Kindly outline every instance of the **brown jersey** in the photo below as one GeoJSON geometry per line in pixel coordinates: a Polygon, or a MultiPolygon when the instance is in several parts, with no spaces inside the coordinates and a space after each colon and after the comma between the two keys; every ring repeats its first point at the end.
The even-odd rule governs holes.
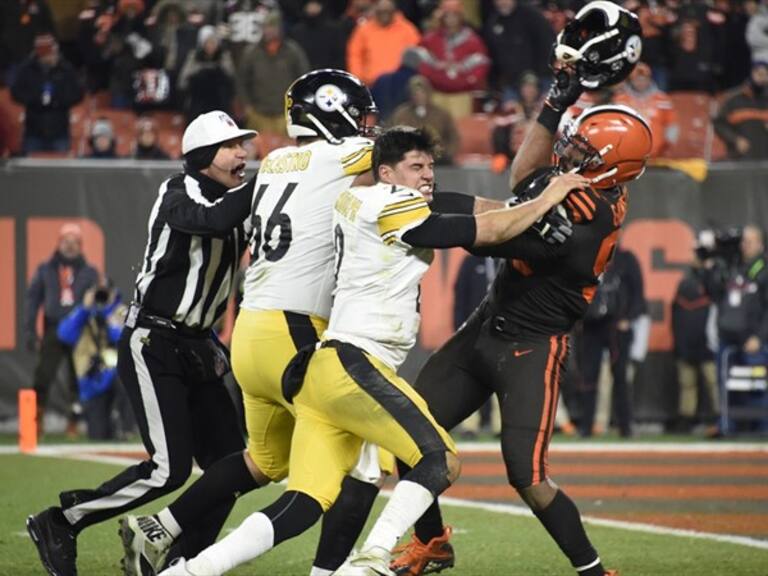
{"type": "MultiPolygon", "coordinates": [[[[601,275],[612,256],[627,206],[627,192],[625,187],[617,187],[606,190],[585,189],[572,192],[563,203],[573,224],[573,234],[564,244],[548,245],[533,229],[501,245],[472,249],[473,253],[505,258],[491,289],[489,300],[494,313],[502,316],[519,330],[546,335],[562,334],[570,331],[576,321],[582,318],[593,297],[601,275]]],[[[549,178],[551,171],[537,170],[517,185],[514,192],[519,193],[537,178],[549,178]]]]}

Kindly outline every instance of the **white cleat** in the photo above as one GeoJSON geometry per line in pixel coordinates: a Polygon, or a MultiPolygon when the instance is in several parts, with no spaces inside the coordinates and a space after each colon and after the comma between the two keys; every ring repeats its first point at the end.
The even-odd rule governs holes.
{"type": "Polygon", "coordinates": [[[124,576],[152,576],[158,572],[164,564],[166,558],[174,539],[171,535],[154,516],[137,516],[129,515],[119,520],[119,532],[123,545],[125,555],[122,561],[124,576]]]}
{"type": "Polygon", "coordinates": [[[394,572],[390,570],[389,565],[391,557],[390,553],[382,548],[373,548],[369,550],[353,553],[340,568],[335,571],[332,576],[397,576],[394,572]]]}

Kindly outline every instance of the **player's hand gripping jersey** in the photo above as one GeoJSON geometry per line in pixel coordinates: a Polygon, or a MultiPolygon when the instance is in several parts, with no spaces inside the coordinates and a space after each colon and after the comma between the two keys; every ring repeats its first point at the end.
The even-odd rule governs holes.
{"type": "Polygon", "coordinates": [[[249,310],[285,310],[328,318],[334,281],[333,262],[333,238],[330,234],[334,202],[341,191],[350,187],[355,176],[370,170],[372,141],[361,137],[347,137],[337,146],[321,140],[300,147],[290,146],[273,151],[263,160],[256,180],[251,219],[253,230],[250,246],[251,263],[246,272],[242,307],[249,310]]]}
{"type": "MultiPolygon", "coordinates": [[[[572,235],[565,244],[551,245],[543,242],[535,232],[529,231],[501,245],[471,250],[473,253],[506,258],[491,289],[490,301],[496,310],[527,331],[546,334],[565,333],[582,317],[592,299],[601,275],[613,254],[619,231],[627,210],[627,192],[625,186],[617,186],[607,189],[583,189],[572,192],[563,204],[573,227],[572,235]]],[[[514,191],[516,196],[529,197],[528,187],[542,189],[552,176],[552,168],[541,168],[517,185],[514,191]]]]}
{"type": "Polygon", "coordinates": [[[385,362],[396,371],[415,343],[420,321],[419,304],[419,284],[433,257],[433,249],[415,248],[402,241],[403,234],[421,224],[431,213],[425,199],[417,190],[380,183],[370,187],[357,187],[342,193],[336,202],[333,227],[336,255],[335,269],[339,285],[334,294],[334,304],[329,327],[323,339],[336,339],[353,344],[385,362]]]}

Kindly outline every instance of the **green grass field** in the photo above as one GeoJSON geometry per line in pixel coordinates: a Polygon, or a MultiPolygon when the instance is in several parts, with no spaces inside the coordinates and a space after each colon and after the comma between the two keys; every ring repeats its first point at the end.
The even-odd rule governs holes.
{"type": "MultiPolygon", "coordinates": [[[[0,484],[3,496],[0,500],[0,576],[28,576],[44,574],[35,549],[25,531],[25,516],[55,503],[60,490],[78,487],[93,487],[119,470],[117,466],[63,459],[0,454],[0,484]]],[[[457,552],[457,567],[444,575],[488,576],[539,575],[571,575],[573,571],[535,519],[470,509],[447,507],[445,520],[456,528],[453,542],[457,552]]],[[[657,535],[588,525],[591,538],[600,549],[606,566],[620,568],[622,576],[724,576],[768,576],[768,551],[737,545],[669,535],[657,535]]],[[[79,538],[78,573],[84,576],[120,574],[121,548],[115,519],[88,529],[79,538]]],[[[301,576],[308,574],[318,534],[317,528],[231,573],[237,575],[301,576]]],[[[227,526],[234,527],[249,513],[268,503],[280,493],[281,487],[272,487],[241,498],[227,526]]],[[[143,509],[150,512],[159,509],[159,502],[143,509]]]]}

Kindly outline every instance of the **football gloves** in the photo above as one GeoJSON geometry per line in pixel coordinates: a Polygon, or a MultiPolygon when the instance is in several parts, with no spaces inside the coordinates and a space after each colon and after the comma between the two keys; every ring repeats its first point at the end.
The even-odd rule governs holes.
{"type": "MultiPolygon", "coordinates": [[[[571,235],[573,231],[571,222],[563,205],[557,205],[552,208],[543,216],[530,227],[537,232],[542,239],[549,244],[553,245],[557,245],[565,243],[571,235]]],[[[507,206],[514,206],[532,198],[523,198],[518,196],[514,196],[507,200],[507,206]]]]}
{"type": "Polygon", "coordinates": [[[565,69],[556,70],[555,75],[545,100],[546,104],[557,112],[563,113],[578,100],[584,90],[575,72],[569,69],[565,69]]]}

